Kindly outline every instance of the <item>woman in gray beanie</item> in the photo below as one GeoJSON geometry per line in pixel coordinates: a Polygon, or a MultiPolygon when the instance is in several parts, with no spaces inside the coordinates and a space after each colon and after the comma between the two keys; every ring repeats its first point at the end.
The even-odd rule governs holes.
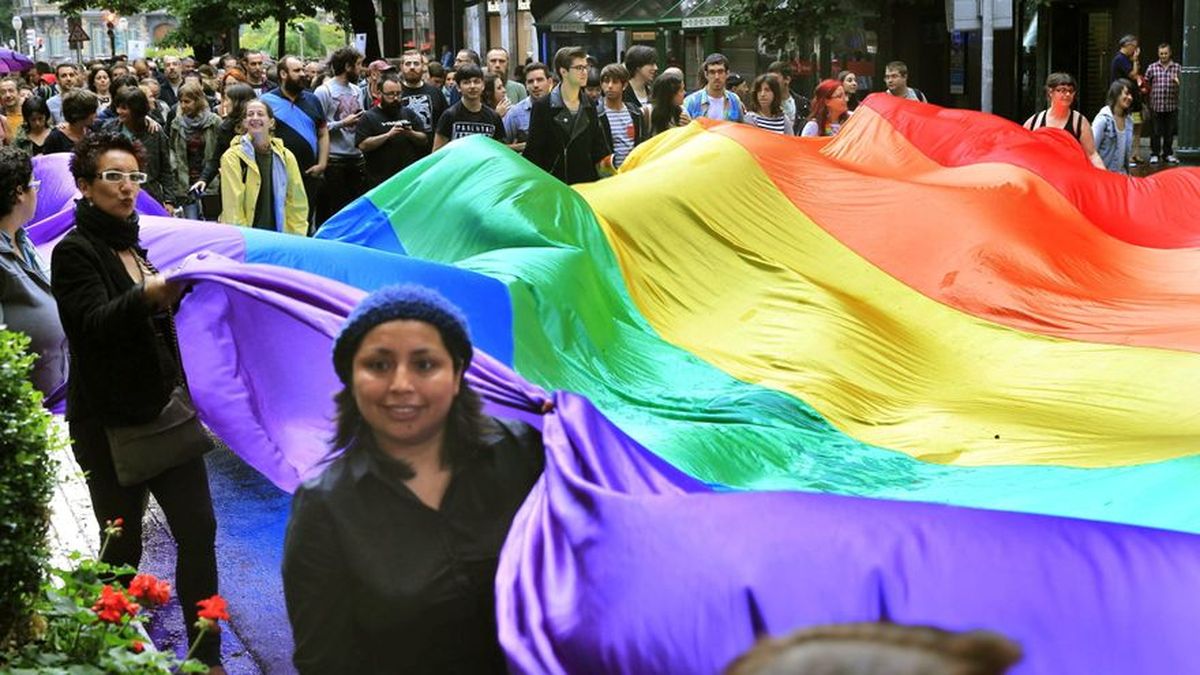
{"type": "Polygon", "coordinates": [[[286,601],[295,641],[294,662],[300,673],[504,673],[507,667],[497,637],[493,586],[499,553],[514,515],[542,471],[544,460],[540,434],[527,424],[484,416],[479,398],[464,378],[473,354],[466,321],[458,309],[435,291],[415,286],[390,286],[370,294],[351,314],[334,345],[334,368],[344,387],[336,396],[337,421],[332,460],[320,476],[305,483],[295,494],[285,542],[283,576],[286,601]]]}

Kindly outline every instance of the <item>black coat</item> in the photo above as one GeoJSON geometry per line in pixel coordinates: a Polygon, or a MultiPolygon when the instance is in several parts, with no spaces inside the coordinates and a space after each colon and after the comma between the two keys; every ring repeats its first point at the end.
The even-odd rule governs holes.
{"type": "Polygon", "coordinates": [[[75,228],[54,249],[51,262],[52,290],[69,344],[71,366],[68,379],[67,416],[71,420],[94,419],[105,425],[141,424],[154,420],[168,401],[177,372],[172,361],[164,358],[165,351],[176,346],[161,344],[155,329],[152,309],[143,298],[141,287],[130,278],[116,253],[102,241],[75,228]]]}
{"type": "Polygon", "coordinates": [[[295,492],[284,545],[282,571],[285,599],[295,642],[294,664],[300,673],[443,675],[506,673],[497,635],[494,585],[499,556],[513,518],[542,471],[545,459],[540,433],[523,422],[488,418],[484,424],[481,448],[452,469],[452,479],[437,511],[423,504],[407,486],[395,462],[369,446],[354,448],[332,462],[319,477],[309,480],[295,492]]]}
{"type": "Polygon", "coordinates": [[[573,115],[563,101],[560,88],[556,87],[550,94],[534,101],[531,108],[528,138],[523,156],[567,184],[595,181],[600,178],[595,165],[612,153],[600,126],[596,109],[581,91],[580,111],[573,115]]]}

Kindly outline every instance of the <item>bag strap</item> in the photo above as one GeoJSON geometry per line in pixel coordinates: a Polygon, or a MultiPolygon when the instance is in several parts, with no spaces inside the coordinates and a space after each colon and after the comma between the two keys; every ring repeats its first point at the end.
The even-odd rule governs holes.
{"type": "MultiPolygon", "coordinates": [[[[167,315],[168,339],[170,339],[177,366],[177,380],[176,384],[183,387],[190,397],[190,390],[185,373],[179,344],[178,333],[175,321],[174,312],[168,307],[164,310],[167,315]]],[[[159,272],[147,259],[143,258],[136,248],[130,248],[134,258],[143,269],[148,270],[153,274],[159,274],[159,272]]]]}

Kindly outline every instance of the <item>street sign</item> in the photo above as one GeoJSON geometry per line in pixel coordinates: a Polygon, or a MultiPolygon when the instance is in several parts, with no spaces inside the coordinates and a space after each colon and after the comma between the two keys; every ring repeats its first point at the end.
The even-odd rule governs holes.
{"type": "Polygon", "coordinates": [[[68,20],[68,41],[72,43],[79,43],[90,40],[89,36],[83,28],[81,18],[77,17],[70,17],[68,20]]]}
{"type": "Polygon", "coordinates": [[[566,23],[555,23],[551,24],[551,32],[556,33],[585,33],[587,28],[585,23],[577,22],[568,22],[566,23]]]}
{"type": "Polygon", "coordinates": [[[683,18],[681,22],[682,28],[689,29],[726,27],[730,25],[730,17],[727,15],[692,17],[683,18]]]}

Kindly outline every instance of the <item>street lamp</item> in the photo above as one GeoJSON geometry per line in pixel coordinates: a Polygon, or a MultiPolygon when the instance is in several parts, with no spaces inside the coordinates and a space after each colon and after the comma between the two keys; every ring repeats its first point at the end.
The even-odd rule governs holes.
{"type": "Polygon", "coordinates": [[[115,29],[117,17],[115,13],[106,11],[104,15],[107,35],[110,47],[110,60],[115,61],[116,50],[115,49],[115,29]]]}
{"type": "Polygon", "coordinates": [[[23,21],[21,17],[17,15],[14,15],[11,20],[11,24],[16,34],[16,51],[20,52],[20,36],[23,25],[23,21]]]}

